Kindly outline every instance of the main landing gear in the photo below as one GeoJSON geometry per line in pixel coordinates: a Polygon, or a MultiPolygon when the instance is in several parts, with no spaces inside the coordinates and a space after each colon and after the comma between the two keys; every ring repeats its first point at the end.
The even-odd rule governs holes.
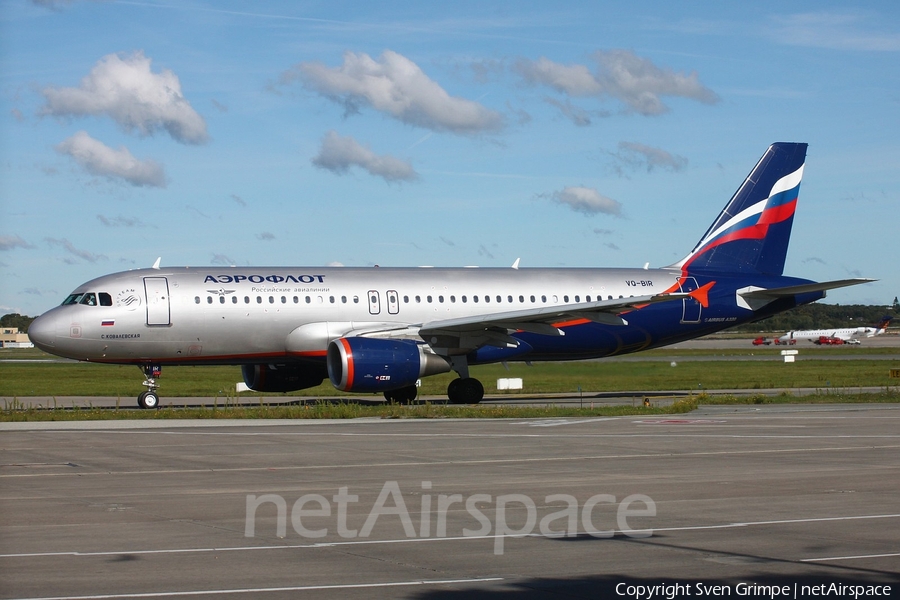
{"type": "Polygon", "coordinates": [[[148,390],[140,393],[137,398],[138,406],[143,409],[154,409],[159,407],[160,400],[157,391],[159,386],[157,379],[161,373],[161,365],[154,365],[149,364],[145,365],[139,365],[146,378],[143,384],[148,390]]]}
{"type": "Polygon", "coordinates": [[[465,356],[451,356],[452,367],[461,377],[450,382],[447,391],[449,402],[453,404],[477,404],[484,398],[484,387],[480,381],[469,376],[467,360],[465,356]]]}

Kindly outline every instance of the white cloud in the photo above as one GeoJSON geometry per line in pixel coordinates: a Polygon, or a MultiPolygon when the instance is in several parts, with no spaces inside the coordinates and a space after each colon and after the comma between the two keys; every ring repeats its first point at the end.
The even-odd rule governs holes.
{"type": "Polygon", "coordinates": [[[329,131],[324,138],[318,155],[313,158],[311,162],[318,167],[338,173],[345,173],[353,166],[359,166],[373,175],[379,176],[388,181],[410,181],[418,178],[417,174],[410,163],[388,155],[377,155],[368,148],[363,146],[350,136],[342,137],[334,131],[329,131]]]}
{"type": "Polygon", "coordinates": [[[621,174],[623,166],[634,169],[645,168],[648,173],[657,168],[676,172],[685,168],[688,163],[688,159],[682,156],[672,154],[662,149],[649,146],[635,142],[627,142],[623,141],[618,144],[619,151],[613,154],[618,163],[616,170],[621,174]]]}
{"type": "Polygon", "coordinates": [[[41,91],[47,102],[40,113],[59,117],[107,115],[127,131],[135,130],[142,135],[150,135],[163,128],[178,142],[196,144],[205,142],[208,138],[206,123],[183,96],[179,79],[172,71],[165,69],[159,73],[151,72],[151,60],[139,52],[123,56],[113,54],[103,57],[82,80],[78,88],[65,88],[47,87],[41,91]]]}
{"type": "Polygon", "coordinates": [[[346,52],[342,66],[333,68],[314,62],[300,63],[282,75],[282,83],[289,83],[299,78],[305,86],[343,105],[348,113],[358,112],[361,106],[368,105],[405,123],[437,131],[445,131],[458,134],[474,134],[498,130],[503,127],[503,116],[474,101],[449,95],[441,86],[431,79],[413,62],[398,53],[387,50],[376,60],[363,53],[346,52]]]}
{"type": "Polygon", "coordinates": [[[56,146],[57,152],[71,157],[90,173],[112,179],[119,179],[136,186],[166,187],[166,180],[163,166],[152,160],[138,160],[124,147],[115,150],[92,138],[85,131],[80,131],[56,146]]]}
{"type": "Polygon", "coordinates": [[[594,96],[601,95],[604,91],[599,82],[585,65],[564,65],[542,57],[536,61],[521,58],[514,64],[513,69],[529,83],[546,85],[568,95],[577,97],[594,96]]]}
{"type": "Polygon", "coordinates": [[[0,235],[0,251],[4,251],[11,250],[15,248],[22,248],[31,249],[36,247],[26,241],[18,235],[0,235]]]}
{"type": "Polygon", "coordinates": [[[593,58],[597,64],[597,72],[591,72],[585,65],[563,65],[543,57],[535,61],[520,58],[512,68],[529,84],[548,86],[569,96],[580,97],[612,97],[625,104],[630,112],[636,112],[646,116],[662,114],[670,109],[662,101],[663,96],[682,97],[710,104],[717,102],[719,98],[713,91],[701,84],[696,72],[685,74],[658,67],[649,60],[638,56],[629,50],[595,51],[593,58]]]}
{"type": "Polygon", "coordinates": [[[147,224],[138,218],[126,217],[122,216],[108,217],[98,214],[97,218],[104,226],[111,227],[136,227],[140,228],[147,227],[147,224]]]}
{"type": "MultiPolygon", "coordinates": [[[[102,254],[96,254],[89,251],[77,248],[68,239],[44,238],[48,243],[54,246],[60,246],[73,255],[86,261],[93,263],[97,262],[99,260],[106,260],[109,258],[102,254]]],[[[66,263],[73,264],[73,261],[67,260],[66,263]]]]}
{"type": "MultiPolygon", "coordinates": [[[[840,50],[895,52],[900,51],[900,32],[895,31],[891,32],[876,31],[876,24],[868,24],[862,28],[863,15],[844,13],[817,12],[773,17],[771,27],[767,28],[769,35],[776,41],[784,44],[840,50]]],[[[889,19],[885,19],[880,24],[897,24],[889,19]]]]}
{"type": "Polygon", "coordinates": [[[235,266],[236,263],[233,259],[226,255],[218,253],[214,253],[212,258],[210,264],[214,265],[229,266],[235,266]]]}
{"type": "Polygon", "coordinates": [[[621,204],[616,200],[603,196],[596,190],[592,188],[573,186],[569,186],[560,191],[553,192],[552,197],[557,203],[565,205],[575,211],[590,215],[601,213],[617,216],[621,215],[621,204]]]}

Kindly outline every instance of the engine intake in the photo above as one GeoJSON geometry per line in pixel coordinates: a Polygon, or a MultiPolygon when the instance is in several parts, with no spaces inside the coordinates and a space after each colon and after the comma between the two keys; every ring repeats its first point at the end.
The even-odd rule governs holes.
{"type": "Polygon", "coordinates": [[[251,389],[262,392],[287,392],[314,387],[321,384],[327,375],[325,369],[317,365],[276,365],[246,364],[242,367],[242,375],[247,386],[251,389]]]}
{"type": "Polygon", "coordinates": [[[327,352],[327,364],[328,374],[332,384],[339,390],[353,392],[381,392],[405,387],[415,384],[416,380],[422,377],[451,371],[450,363],[440,356],[425,352],[424,346],[411,341],[374,339],[357,337],[335,339],[329,344],[327,352]]]}

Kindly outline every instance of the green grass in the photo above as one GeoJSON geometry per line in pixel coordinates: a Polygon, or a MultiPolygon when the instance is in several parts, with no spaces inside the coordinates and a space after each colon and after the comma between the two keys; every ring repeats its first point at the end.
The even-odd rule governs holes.
{"type": "MultiPolygon", "coordinates": [[[[652,361],[629,362],[591,361],[560,363],[537,363],[532,368],[520,363],[511,364],[508,371],[501,365],[473,367],[471,373],[485,384],[487,393],[493,393],[496,378],[521,377],[524,381],[524,393],[563,393],[641,390],[650,391],[666,390],[753,389],[788,387],[837,388],[898,385],[900,380],[888,378],[890,369],[900,367],[897,360],[824,361],[802,356],[795,364],[784,364],[777,355],[770,361],[681,361],[673,368],[668,362],[652,361]]],[[[111,396],[132,399],[141,391],[142,373],[134,366],[104,365],[85,363],[20,363],[0,362],[0,396],[12,397],[35,396],[111,396]]],[[[224,366],[165,367],[162,372],[160,393],[166,397],[234,396],[235,383],[242,380],[240,368],[224,366]]],[[[254,392],[246,394],[255,397],[276,397],[293,396],[325,398],[347,395],[334,389],[327,380],[321,386],[287,394],[262,394],[254,392]]],[[[420,396],[445,395],[447,384],[456,375],[447,374],[423,379],[420,396]]]]}

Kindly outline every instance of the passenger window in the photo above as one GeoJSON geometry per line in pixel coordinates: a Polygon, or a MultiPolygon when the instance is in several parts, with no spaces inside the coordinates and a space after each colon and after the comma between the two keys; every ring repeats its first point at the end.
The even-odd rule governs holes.
{"type": "Polygon", "coordinates": [[[220,304],[225,304],[225,298],[224,296],[220,296],[219,298],[220,304]]]}
{"type": "Polygon", "coordinates": [[[245,304],[249,304],[250,303],[250,299],[249,296],[245,296],[244,299],[245,304]]]}
{"type": "Polygon", "coordinates": [[[262,302],[262,297],[258,295],[256,299],[258,304],[261,304],[262,302]]]}
{"type": "Polygon", "coordinates": [[[233,304],[237,304],[238,302],[238,300],[237,296],[232,296],[232,302],[233,304]]]}
{"type": "Polygon", "coordinates": [[[112,306],[113,304],[112,298],[110,294],[104,292],[98,293],[99,301],[101,306],[112,306]]]}
{"type": "Polygon", "coordinates": [[[427,301],[429,304],[432,303],[433,299],[434,298],[430,295],[427,296],[427,301]]]}
{"type": "Polygon", "coordinates": [[[281,302],[282,304],[286,304],[287,302],[287,300],[285,296],[281,296],[281,302]]]}
{"type": "Polygon", "coordinates": [[[208,304],[212,304],[213,302],[212,296],[208,296],[207,299],[208,304]]]}
{"type": "Polygon", "coordinates": [[[195,302],[196,304],[200,304],[201,301],[199,296],[196,296],[195,298],[195,302]]]}

